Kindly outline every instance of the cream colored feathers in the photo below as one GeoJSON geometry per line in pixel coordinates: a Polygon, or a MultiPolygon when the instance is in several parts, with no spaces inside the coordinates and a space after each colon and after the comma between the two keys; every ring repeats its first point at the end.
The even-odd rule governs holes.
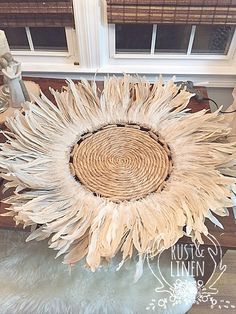
{"type": "Polygon", "coordinates": [[[184,90],[179,91],[177,86],[170,80],[165,86],[160,78],[153,86],[143,78],[126,76],[122,78],[111,77],[105,80],[104,89],[99,96],[96,85],[83,81],[77,85],[70,81],[67,88],[60,92],[52,90],[57,106],[52,103],[43,95],[34,103],[24,103],[25,114],[18,112],[7,123],[9,131],[4,132],[8,142],[1,144],[0,159],[1,176],[7,180],[6,188],[15,187],[15,193],[5,201],[10,205],[8,214],[17,222],[33,228],[28,240],[40,240],[48,238],[50,247],[58,251],[58,255],[65,254],[64,263],[73,264],[85,257],[88,266],[94,271],[104,260],[109,260],[121,250],[123,262],[136,252],[140,255],[151,254],[155,255],[161,250],[169,247],[185,234],[195,240],[201,241],[201,233],[207,234],[207,229],[204,223],[207,217],[217,224],[216,215],[227,215],[227,207],[231,206],[231,188],[235,189],[235,160],[236,144],[225,142],[225,138],[230,132],[218,112],[208,114],[205,110],[195,113],[189,113],[186,107],[192,95],[184,90]],[[161,137],[169,146],[173,162],[173,167],[164,189],[155,191],[142,198],[118,202],[114,202],[108,198],[95,194],[80,181],[76,181],[69,165],[71,151],[83,134],[91,133],[105,126],[122,123],[146,126],[161,137]]]}

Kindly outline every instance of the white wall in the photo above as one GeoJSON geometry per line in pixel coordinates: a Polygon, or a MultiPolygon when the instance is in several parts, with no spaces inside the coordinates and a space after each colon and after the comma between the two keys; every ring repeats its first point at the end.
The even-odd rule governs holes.
{"type": "MultiPolygon", "coordinates": [[[[233,98],[232,93],[233,89],[231,88],[221,88],[223,87],[213,88],[209,87],[208,89],[207,87],[208,97],[214,100],[218,105],[219,106],[223,105],[223,111],[225,111],[233,102],[233,98]]],[[[210,101],[211,111],[215,111],[216,107],[210,101]]]]}

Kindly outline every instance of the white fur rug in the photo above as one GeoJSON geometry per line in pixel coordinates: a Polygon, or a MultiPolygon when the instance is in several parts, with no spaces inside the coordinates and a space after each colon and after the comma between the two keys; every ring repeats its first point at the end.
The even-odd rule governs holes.
{"type": "MultiPolygon", "coordinates": [[[[159,284],[157,279],[153,275],[148,265],[144,265],[144,273],[140,280],[134,284],[135,263],[126,263],[119,271],[115,271],[117,265],[115,261],[108,267],[104,267],[93,273],[82,266],[84,264],[78,264],[70,271],[67,265],[62,264],[62,259],[54,259],[55,251],[48,249],[47,242],[35,242],[25,243],[26,233],[14,231],[0,231],[0,314],[103,314],[124,314],[163,313],[184,314],[189,310],[194,302],[197,292],[195,281],[192,277],[185,277],[189,285],[194,288],[184,292],[183,301],[176,305],[167,302],[167,309],[157,306],[158,299],[165,297],[170,298],[166,293],[159,293],[155,292],[155,288],[159,284]],[[150,302],[155,305],[150,306],[150,302]],[[188,297],[186,302],[186,293],[188,297]]],[[[170,270],[162,266],[162,272],[171,284],[177,279],[170,276],[170,270]]]]}

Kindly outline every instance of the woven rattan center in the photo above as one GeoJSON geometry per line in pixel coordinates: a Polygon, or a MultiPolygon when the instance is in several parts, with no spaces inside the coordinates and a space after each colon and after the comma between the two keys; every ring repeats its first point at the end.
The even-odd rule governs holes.
{"type": "Polygon", "coordinates": [[[171,170],[172,163],[169,148],[158,136],[149,130],[141,128],[137,126],[123,126],[113,125],[99,130],[91,134],[87,134],[74,148],[73,153],[72,166],[74,174],[79,181],[91,191],[97,195],[108,198],[113,201],[121,201],[138,199],[142,198],[155,191],[163,189],[165,182],[168,178],[171,170]]]}

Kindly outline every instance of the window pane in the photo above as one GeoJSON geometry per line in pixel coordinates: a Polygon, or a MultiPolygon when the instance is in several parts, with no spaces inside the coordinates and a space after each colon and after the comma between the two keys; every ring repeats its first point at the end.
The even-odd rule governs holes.
{"type": "Polygon", "coordinates": [[[186,53],[187,51],[190,36],[191,30],[191,26],[179,25],[158,25],[157,30],[157,35],[156,39],[155,52],[172,53],[186,53]]]}
{"type": "Polygon", "coordinates": [[[30,49],[29,46],[26,33],[25,28],[6,28],[2,30],[4,30],[7,38],[10,49],[17,50],[28,50],[30,49]]]}
{"type": "Polygon", "coordinates": [[[234,27],[230,26],[224,26],[204,25],[200,25],[196,27],[195,39],[193,44],[192,53],[197,53],[218,54],[227,54],[230,45],[234,30],[234,27]]]}
{"type": "Polygon", "coordinates": [[[35,51],[36,50],[54,50],[63,51],[67,50],[67,44],[66,40],[65,29],[60,27],[31,27],[30,29],[33,43],[35,51]]]}
{"type": "Polygon", "coordinates": [[[129,53],[129,52],[142,53],[150,53],[151,46],[152,32],[153,26],[151,25],[133,24],[116,24],[115,28],[116,32],[116,52],[129,53]]]}

